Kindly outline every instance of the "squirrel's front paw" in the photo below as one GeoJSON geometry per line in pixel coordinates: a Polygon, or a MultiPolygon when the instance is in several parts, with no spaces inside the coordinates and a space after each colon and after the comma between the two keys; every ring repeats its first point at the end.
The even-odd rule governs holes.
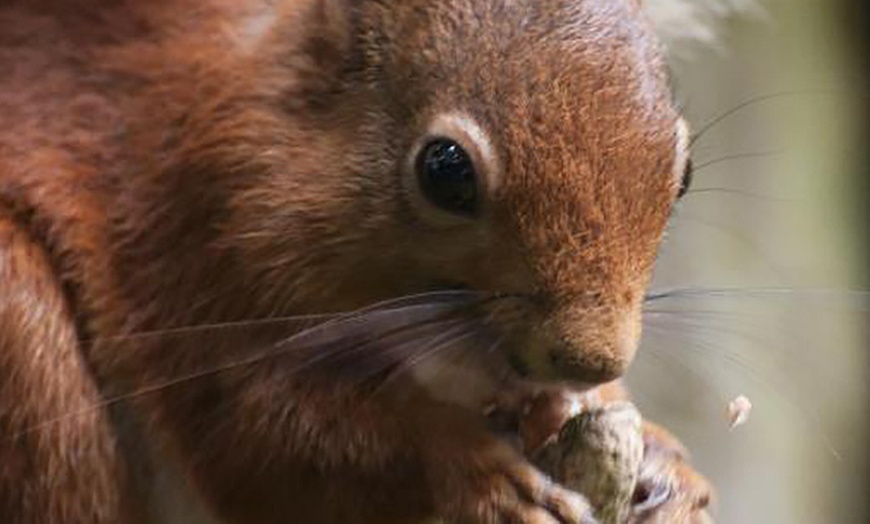
{"type": "Polygon", "coordinates": [[[432,480],[436,487],[436,502],[441,518],[451,524],[595,524],[591,507],[583,497],[556,484],[539,471],[510,446],[495,439],[489,439],[480,445],[453,456],[445,454],[432,459],[438,461],[431,466],[434,476],[432,480]]]}
{"type": "Polygon", "coordinates": [[[707,510],[713,496],[711,487],[707,480],[693,469],[687,461],[687,453],[681,444],[668,432],[659,426],[646,422],[644,428],[644,456],[641,466],[635,497],[634,518],[632,522],[638,524],[708,524],[713,522],[707,510]]]}

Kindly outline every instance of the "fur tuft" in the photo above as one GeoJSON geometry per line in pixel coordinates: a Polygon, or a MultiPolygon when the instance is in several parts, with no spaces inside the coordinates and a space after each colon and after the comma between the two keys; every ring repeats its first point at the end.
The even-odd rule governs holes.
{"type": "Polygon", "coordinates": [[[759,0],[646,0],[646,9],[664,43],[673,51],[679,46],[681,51],[685,51],[685,44],[698,43],[709,45],[717,45],[717,28],[722,21],[731,16],[748,15],[758,16],[764,13],[759,0]]]}

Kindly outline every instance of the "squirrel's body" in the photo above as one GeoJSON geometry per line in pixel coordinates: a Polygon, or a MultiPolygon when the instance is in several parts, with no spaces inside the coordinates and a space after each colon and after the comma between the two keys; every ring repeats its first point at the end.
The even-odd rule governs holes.
{"type": "Polygon", "coordinates": [[[494,440],[469,410],[433,399],[432,387],[401,373],[383,389],[359,388],[359,376],[314,366],[298,369],[311,354],[237,364],[284,336],[283,326],[190,334],[191,326],[354,310],[373,303],[445,288],[533,296],[510,321],[485,311],[506,352],[533,376],[566,375],[594,385],[622,374],[636,345],[643,291],[679,182],[685,147],[679,117],[671,106],[658,48],[635,0],[380,2],[372,0],[194,1],[11,1],[0,6],[0,518],[20,524],[150,522],[160,518],[151,499],[159,461],[168,461],[220,522],[415,522],[431,515],[488,522],[580,522],[581,503],[555,486],[546,486],[531,467],[494,440]],[[416,195],[406,158],[428,135],[456,138],[477,162],[483,203],[474,218],[449,216],[416,195]],[[180,327],[186,336],[164,335],[180,327]]]}

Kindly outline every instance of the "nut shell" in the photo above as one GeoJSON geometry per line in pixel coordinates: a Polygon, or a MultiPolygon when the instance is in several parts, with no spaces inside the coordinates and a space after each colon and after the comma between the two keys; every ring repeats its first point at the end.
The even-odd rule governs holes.
{"type": "MultiPolygon", "coordinates": [[[[638,479],[644,448],[642,433],[642,419],[636,408],[628,402],[618,402],[599,407],[588,408],[571,418],[561,427],[556,438],[546,439],[531,458],[542,469],[563,485],[587,497],[596,509],[599,521],[603,524],[623,524],[629,521],[632,514],[632,499],[638,479]]],[[[554,418],[552,413],[537,416],[550,423],[554,418]]],[[[535,438],[539,441],[541,436],[535,433],[535,438]]]]}

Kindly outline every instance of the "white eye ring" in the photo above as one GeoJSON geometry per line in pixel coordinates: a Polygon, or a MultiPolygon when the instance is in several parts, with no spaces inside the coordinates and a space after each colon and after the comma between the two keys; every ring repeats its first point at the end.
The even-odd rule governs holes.
{"type": "Polygon", "coordinates": [[[478,191],[481,207],[485,209],[487,196],[494,191],[498,182],[499,170],[493,145],[485,129],[466,113],[456,112],[445,112],[437,114],[428,122],[412,150],[405,167],[406,190],[410,201],[415,209],[425,218],[434,224],[449,225],[468,221],[468,217],[458,217],[436,208],[422,194],[417,175],[417,161],[420,155],[434,140],[447,139],[456,143],[467,153],[475,169],[478,183],[478,191]]]}

